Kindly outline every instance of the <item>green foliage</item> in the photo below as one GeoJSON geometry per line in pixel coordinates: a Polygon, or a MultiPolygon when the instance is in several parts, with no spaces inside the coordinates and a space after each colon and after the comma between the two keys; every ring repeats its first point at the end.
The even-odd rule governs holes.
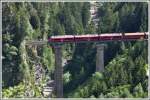
{"type": "Polygon", "coordinates": [[[98,80],[104,79],[103,78],[103,74],[99,73],[100,72],[96,72],[92,75],[93,77],[94,78],[98,80]]]}
{"type": "MultiPolygon", "coordinates": [[[[107,47],[105,50],[105,66],[106,64],[104,73],[102,73],[103,80],[102,80],[98,80],[101,79],[101,73],[100,75],[97,73],[93,75],[94,79],[91,79],[87,78],[90,80],[84,82],[75,89],[70,93],[68,93],[68,97],[123,97],[123,98],[127,97],[132,98],[132,97],[136,97],[132,91],[136,84],[137,84],[142,81],[142,87],[146,87],[146,81],[143,80],[147,80],[146,74],[147,70],[146,71],[147,55],[146,57],[148,51],[147,50],[147,42],[144,42],[138,41],[136,42],[123,42],[121,43],[117,42],[107,43],[107,47]],[[102,83],[100,85],[99,81],[102,83]]],[[[148,6],[145,4],[136,4],[132,3],[128,4],[129,3],[124,3],[120,5],[120,3],[102,3],[102,6],[100,6],[99,11],[99,17],[100,19],[99,26],[97,31],[100,33],[111,32],[130,32],[141,31],[140,26],[144,23],[144,27],[145,27],[143,31],[147,31],[147,27],[146,20],[145,19],[142,23],[140,22],[141,18],[146,19],[146,17],[139,15],[140,11],[146,8],[148,6]],[[121,6],[121,8],[116,8],[119,10],[114,10],[117,6],[121,6]],[[144,5],[140,8],[138,8],[139,5],[144,5]],[[138,19],[135,21],[136,17],[138,19]],[[134,25],[134,28],[131,27],[134,25]],[[133,13],[134,11],[135,15],[133,13]]],[[[74,66],[73,62],[70,71],[74,77],[74,74],[80,74],[76,72],[74,72],[75,69],[79,72],[78,69],[82,70],[82,66],[83,65],[79,65],[85,60],[82,60],[83,55],[82,51],[85,52],[86,50],[82,48],[82,50],[78,49],[77,48],[75,53],[76,55],[75,61],[80,58],[79,63],[78,65],[74,66]],[[76,67],[77,66],[81,66],[81,67],[76,67]],[[79,50],[80,52],[76,51],[79,50]]],[[[86,31],[88,33],[94,33],[95,31],[91,23],[86,31]]],[[[146,97],[147,91],[146,89],[141,93],[145,95],[144,96],[140,95],[140,97],[146,97]]],[[[72,79],[76,79],[78,82],[77,78],[73,77],[72,79]]],[[[90,54],[86,51],[86,55],[90,54]]],[[[141,13],[145,13],[145,15],[146,15],[145,11],[141,13]]],[[[88,58],[83,58],[86,59],[90,59],[88,58]]],[[[80,47],[81,49],[81,44],[80,47]]],[[[86,74],[86,69],[85,72],[86,74]]],[[[80,77],[82,76],[77,76],[80,77]]]]}
{"type": "Polygon", "coordinates": [[[85,3],[83,6],[82,11],[82,19],[83,27],[89,26],[88,25],[88,24],[90,16],[90,11],[89,13],[90,8],[90,4],[89,3],[85,3]]]}
{"type": "Polygon", "coordinates": [[[43,64],[48,70],[50,72],[54,71],[54,55],[52,51],[52,48],[45,46],[43,48],[43,56],[42,54],[43,57],[42,58],[43,64]]]}
{"type": "Polygon", "coordinates": [[[99,14],[98,12],[100,19],[98,30],[99,34],[100,33],[115,32],[118,27],[117,28],[118,24],[117,26],[118,23],[119,25],[118,20],[119,22],[118,13],[114,13],[113,10],[115,6],[113,6],[117,4],[111,3],[104,3],[102,7],[99,8],[99,14]]]}
{"type": "Polygon", "coordinates": [[[3,92],[2,97],[5,98],[14,98],[15,97],[20,98],[24,97],[25,87],[26,86],[22,83],[19,84],[19,85],[12,87],[6,88],[8,89],[3,89],[2,92],[3,92]]]}
{"type": "Polygon", "coordinates": [[[100,93],[104,92],[107,88],[106,84],[101,73],[97,72],[94,74],[93,75],[93,76],[87,80],[84,84],[80,85],[77,89],[70,93],[69,92],[69,97],[73,97],[72,96],[77,98],[78,97],[91,97],[92,94],[94,97],[98,97],[100,94],[100,93]]]}
{"type": "MultiPolygon", "coordinates": [[[[3,67],[2,65],[3,73],[3,97],[26,97],[24,93],[28,90],[33,90],[34,94],[33,97],[42,97],[41,90],[42,92],[42,85],[46,80],[45,75],[53,79],[52,75],[54,74],[54,54],[52,46],[46,45],[37,47],[35,46],[25,46],[25,42],[29,40],[47,40],[50,36],[55,35],[59,35],[90,34],[96,34],[112,32],[127,32],[148,31],[148,16],[147,12],[148,4],[146,3],[96,3],[99,5],[98,12],[98,16],[97,16],[100,20],[98,24],[98,28],[95,27],[94,23],[89,23],[90,15],[90,3],[78,2],[71,3],[67,2],[61,3],[56,2],[54,3],[26,3],[3,3],[3,8],[2,10],[3,14],[3,18],[2,22],[3,26],[2,36],[3,50],[2,49],[3,56],[3,67]],[[35,78],[34,71],[35,63],[40,63],[43,69],[47,70],[44,77],[44,74],[39,86],[35,86],[35,78]]],[[[126,42],[122,41],[121,43],[117,41],[106,43],[107,47],[105,49],[105,70],[103,73],[95,72],[95,67],[96,43],[83,43],[69,44],[64,46],[63,53],[68,61],[64,68],[64,93],[66,97],[89,97],[94,98],[103,97],[120,97],[124,98],[129,97],[147,97],[148,93],[148,79],[147,75],[148,65],[147,55],[148,55],[147,45],[148,45],[147,41],[142,41],[126,42]]]]}
{"type": "Polygon", "coordinates": [[[105,75],[108,81],[107,82],[109,86],[123,85],[127,83],[128,83],[128,74],[126,70],[126,66],[124,66],[125,64],[123,63],[128,61],[127,58],[126,59],[124,55],[120,57],[116,57],[116,59],[115,59],[109,63],[107,67],[106,68],[105,75]],[[109,77],[110,76],[112,77],[109,77]]]}
{"type": "Polygon", "coordinates": [[[147,3],[103,3],[103,4],[99,9],[99,13],[98,13],[101,20],[100,19],[98,31],[101,33],[108,32],[132,32],[143,31],[147,31],[147,27],[145,26],[149,25],[147,23],[147,12],[146,14],[147,8],[147,3]]]}
{"type": "Polygon", "coordinates": [[[63,77],[64,83],[63,81],[64,84],[68,83],[71,79],[71,74],[68,72],[64,74],[63,77]]]}
{"type": "Polygon", "coordinates": [[[33,29],[36,29],[40,27],[40,25],[39,18],[36,16],[31,16],[30,20],[31,26],[32,24],[33,29]]]}
{"type": "Polygon", "coordinates": [[[140,82],[135,88],[134,86],[133,93],[135,97],[144,97],[145,97],[145,96],[142,85],[141,84],[140,82]]]}
{"type": "Polygon", "coordinates": [[[119,98],[132,98],[132,95],[130,91],[131,87],[130,85],[121,85],[123,86],[119,86],[114,88],[114,87],[110,89],[108,93],[106,93],[105,97],[110,97],[110,98],[114,97],[119,98]]]}
{"type": "Polygon", "coordinates": [[[65,33],[64,27],[63,27],[57,22],[53,24],[55,24],[53,27],[53,34],[56,35],[64,35],[65,33]]]}

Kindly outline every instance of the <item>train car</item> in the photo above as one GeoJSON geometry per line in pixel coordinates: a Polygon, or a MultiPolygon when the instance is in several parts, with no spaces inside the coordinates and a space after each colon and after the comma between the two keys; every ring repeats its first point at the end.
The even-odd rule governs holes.
{"type": "Polygon", "coordinates": [[[89,35],[75,35],[74,38],[75,42],[79,42],[90,41],[98,41],[99,39],[98,35],[96,34],[90,35],[92,34],[87,34],[89,35]]]}
{"type": "Polygon", "coordinates": [[[144,33],[140,32],[135,32],[137,33],[109,33],[101,34],[97,35],[99,34],[95,34],[79,35],[68,35],[56,36],[52,36],[49,40],[49,42],[79,42],[94,41],[113,41],[113,40],[115,41],[120,40],[124,40],[122,41],[127,40],[134,40],[143,39],[141,40],[146,39],[148,39],[148,32],[142,32],[144,33]]]}
{"type": "Polygon", "coordinates": [[[141,40],[145,39],[148,39],[148,33],[147,32],[143,33],[145,32],[142,33],[138,32],[134,33],[124,33],[124,35],[122,39],[125,40],[132,40],[143,39],[141,40]]]}
{"type": "Polygon", "coordinates": [[[104,41],[108,41],[117,40],[121,40],[122,36],[122,34],[120,33],[114,33],[108,34],[109,33],[105,34],[100,34],[99,38],[101,38],[98,40],[104,41]]]}
{"type": "Polygon", "coordinates": [[[58,36],[52,36],[49,40],[49,42],[74,42],[74,35],[61,35],[63,36],[60,35],[58,36]]]}

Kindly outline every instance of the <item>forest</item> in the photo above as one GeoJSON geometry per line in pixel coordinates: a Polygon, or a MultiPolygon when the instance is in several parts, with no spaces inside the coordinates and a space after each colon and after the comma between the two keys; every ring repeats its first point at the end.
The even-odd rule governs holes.
{"type": "MultiPolygon", "coordinates": [[[[91,2],[49,2],[45,3],[35,2],[2,2],[2,46],[3,44],[2,53],[2,94],[3,98],[31,98],[56,97],[55,92],[48,96],[43,96],[43,88],[49,80],[54,80],[55,61],[54,56],[54,50],[51,44],[48,44],[40,46],[25,46],[26,41],[33,40],[46,40],[50,37],[56,35],[70,35],[93,34],[128,32],[148,32],[148,3],[141,2],[137,3],[131,2],[128,3],[124,2],[96,2],[97,8],[97,14],[96,18],[99,19],[96,26],[92,20],[90,11],[91,7],[91,2]]],[[[63,44],[63,59],[64,63],[63,78],[63,86],[64,98],[148,98],[148,42],[145,40],[138,40],[136,41],[121,41],[105,42],[73,43],[63,44]],[[105,69],[103,73],[95,72],[96,54],[96,45],[102,43],[106,45],[104,55],[104,63],[105,69]]]]}

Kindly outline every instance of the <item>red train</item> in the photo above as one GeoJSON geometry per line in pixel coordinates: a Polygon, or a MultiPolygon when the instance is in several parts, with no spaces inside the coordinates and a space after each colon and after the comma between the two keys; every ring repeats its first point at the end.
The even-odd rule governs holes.
{"type": "Polygon", "coordinates": [[[101,34],[97,35],[99,34],[95,34],[79,35],[64,35],[60,36],[62,35],[56,36],[51,36],[48,41],[51,42],[79,42],[94,41],[107,41],[120,40],[124,40],[122,41],[127,40],[133,40],[144,39],[148,39],[148,32],[138,32],[134,33],[111,33],[107,34],[109,33],[103,34],[101,34]]]}

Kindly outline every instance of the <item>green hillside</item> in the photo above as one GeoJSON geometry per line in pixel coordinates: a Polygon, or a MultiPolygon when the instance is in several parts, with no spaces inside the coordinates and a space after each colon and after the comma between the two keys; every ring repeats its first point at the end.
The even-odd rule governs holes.
{"type": "MultiPolygon", "coordinates": [[[[26,46],[25,43],[30,40],[47,40],[50,36],[57,35],[64,35],[97,34],[119,32],[148,32],[148,3],[97,3],[98,6],[97,19],[99,19],[98,26],[95,26],[94,22],[89,20],[91,20],[91,14],[90,12],[91,4],[87,2],[81,2],[49,3],[29,3],[15,3],[2,3],[2,46],[3,44],[2,52],[3,56],[2,65],[2,86],[3,90],[2,96],[7,98],[18,97],[43,97],[42,91],[44,83],[45,85],[48,79],[54,80],[54,71],[55,67],[54,50],[51,44],[44,45],[40,46],[26,46]],[[43,72],[37,73],[36,70],[36,66],[39,66],[43,72]],[[38,81],[36,78],[36,73],[41,77],[38,81]]],[[[147,74],[148,68],[148,45],[147,41],[142,41],[124,41],[104,42],[100,42],[106,45],[105,49],[104,58],[105,71],[102,73],[95,72],[96,54],[96,45],[101,43],[73,43],[63,44],[63,61],[67,62],[64,66],[64,97],[92,98],[117,97],[139,98],[148,97],[148,78],[147,74]]],[[[51,97],[56,97],[54,92],[51,97]]]]}

